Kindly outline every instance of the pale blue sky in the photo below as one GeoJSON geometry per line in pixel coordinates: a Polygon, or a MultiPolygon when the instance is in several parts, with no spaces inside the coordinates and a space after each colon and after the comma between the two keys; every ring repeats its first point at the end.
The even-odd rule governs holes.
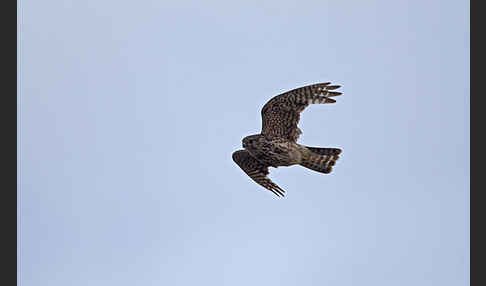
{"type": "Polygon", "coordinates": [[[469,1],[208,1],[22,0],[21,4],[19,129],[20,149],[20,277],[22,286],[191,285],[329,285],[338,286],[365,285],[463,286],[469,284],[469,1]],[[261,131],[260,109],[272,96],[292,88],[324,81],[342,85],[342,94],[333,105],[314,105],[305,110],[299,125],[304,132],[298,141],[304,145],[343,148],[343,152],[332,174],[324,175],[299,167],[270,169],[270,177],[287,191],[287,198],[279,199],[250,180],[231,159],[232,152],[241,148],[241,138],[261,131]]]}

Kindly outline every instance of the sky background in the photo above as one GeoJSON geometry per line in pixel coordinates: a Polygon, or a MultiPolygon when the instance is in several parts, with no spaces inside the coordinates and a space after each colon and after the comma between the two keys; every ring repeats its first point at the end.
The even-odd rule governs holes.
{"type": "Polygon", "coordinates": [[[461,286],[469,284],[469,1],[207,1],[21,0],[20,4],[19,189],[19,278],[22,286],[241,285],[370,285],[461,286]],[[233,151],[240,149],[242,137],[260,132],[262,106],[273,96],[296,87],[326,81],[343,86],[335,104],[313,105],[304,111],[299,125],[303,132],[298,142],[305,145],[343,148],[343,152],[332,173],[327,176],[298,166],[270,169],[270,178],[288,192],[281,200],[249,179],[230,158],[233,151]]]}

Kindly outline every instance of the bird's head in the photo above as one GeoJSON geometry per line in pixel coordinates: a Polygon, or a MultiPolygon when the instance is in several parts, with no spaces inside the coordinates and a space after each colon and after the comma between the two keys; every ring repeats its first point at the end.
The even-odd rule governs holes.
{"type": "Polygon", "coordinates": [[[243,137],[242,143],[242,147],[246,149],[247,148],[252,148],[252,146],[258,145],[262,137],[262,135],[261,134],[257,134],[255,135],[251,135],[244,138],[243,137]]]}

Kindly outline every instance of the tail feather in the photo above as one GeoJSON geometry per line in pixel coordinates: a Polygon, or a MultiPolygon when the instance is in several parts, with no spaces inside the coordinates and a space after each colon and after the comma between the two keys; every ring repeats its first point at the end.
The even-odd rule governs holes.
{"type": "Polygon", "coordinates": [[[309,169],[319,172],[329,174],[332,170],[332,166],[334,166],[336,162],[339,158],[339,154],[343,151],[341,149],[335,148],[328,148],[310,147],[306,147],[311,151],[309,156],[306,158],[304,160],[300,165],[309,169]]]}
{"type": "Polygon", "coordinates": [[[315,153],[321,155],[339,155],[342,151],[341,149],[337,148],[325,148],[315,147],[311,147],[305,146],[313,153],[315,153]]]}

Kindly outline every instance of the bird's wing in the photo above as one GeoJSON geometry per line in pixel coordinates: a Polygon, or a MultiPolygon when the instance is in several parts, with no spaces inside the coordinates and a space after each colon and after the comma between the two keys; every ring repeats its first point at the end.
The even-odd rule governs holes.
{"type": "Polygon", "coordinates": [[[330,81],[325,83],[320,83],[297,88],[274,97],[265,104],[261,111],[262,119],[262,134],[271,137],[276,137],[285,138],[295,143],[302,132],[297,126],[300,119],[300,113],[310,104],[317,104],[332,103],[336,102],[332,97],[341,95],[341,92],[330,91],[341,87],[338,85],[330,85],[330,81]]]}
{"type": "Polygon", "coordinates": [[[248,151],[244,150],[238,150],[233,153],[232,157],[235,163],[253,180],[257,183],[269,190],[273,192],[275,195],[284,197],[285,191],[269,179],[267,176],[269,174],[268,167],[258,161],[250,155],[248,151]]]}

